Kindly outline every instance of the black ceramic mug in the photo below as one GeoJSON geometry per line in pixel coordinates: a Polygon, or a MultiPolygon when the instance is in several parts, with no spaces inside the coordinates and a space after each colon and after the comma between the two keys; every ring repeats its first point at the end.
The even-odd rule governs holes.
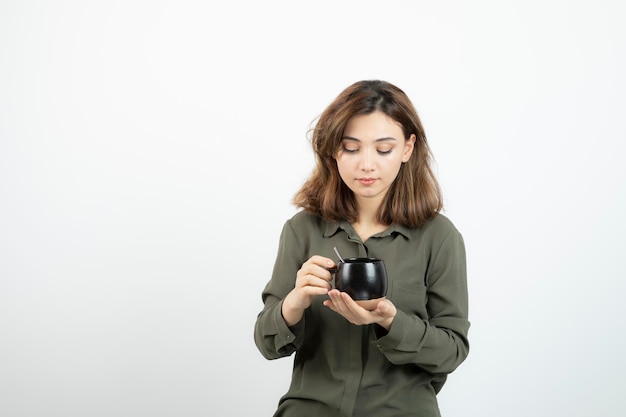
{"type": "Polygon", "coordinates": [[[387,278],[386,269],[384,263],[381,259],[373,258],[347,258],[338,262],[334,276],[335,284],[335,288],[350,295],[351,298],[357,301],[378,299],[386,296],[387,288],[387,278]]]}

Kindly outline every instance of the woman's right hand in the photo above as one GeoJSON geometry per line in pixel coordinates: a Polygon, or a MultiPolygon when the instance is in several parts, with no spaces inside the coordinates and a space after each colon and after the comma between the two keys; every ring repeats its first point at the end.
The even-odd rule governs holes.
{"type": "Polygon", "coordinates": [[[298,323],[302,319],[305,309],[311,305],[314,296],[327,294],[332,287],[330,283],[332,276],[328,268],[332,268],[336,265],[332,259],[315,255],[305,262],[297,273],[295,287],[285,298],[282,305],[282,314],[288,326],[292,326],[298,323]]]}

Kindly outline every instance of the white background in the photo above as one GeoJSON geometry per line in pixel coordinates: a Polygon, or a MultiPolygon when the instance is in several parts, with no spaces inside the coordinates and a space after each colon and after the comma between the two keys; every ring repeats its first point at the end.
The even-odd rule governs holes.
{"type": "Polygon", "coordinates": [[[306,133],[312,121],[343,88],[360,79],[383,78],[403,88],[416,104],[434,153],[446,203],[446,213],[463,233],[467,244],[471,311],[471,355],[451,377],[439,397],[443,416],[614,416],[623,414],[626,362],[624,358],[626,187],[624,160],[626,97],[626,18],[621,1],[230,1],[4,1],[0,2],[0,414],[4,417],[41,416],[270,416],[289,382],[291,358],[266,362],[253,344],[253,325],[261,306],[260,293],[270,275],[282,223],[296,211],[289,201],[314,165],[306,133]]]}

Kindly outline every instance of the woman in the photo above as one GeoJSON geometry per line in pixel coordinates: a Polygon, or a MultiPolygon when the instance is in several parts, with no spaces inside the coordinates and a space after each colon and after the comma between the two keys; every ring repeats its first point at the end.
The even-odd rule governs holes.
{"type": "Polygon", "coordinates": [[[465,251],[462,237],[450,220],[441,214],[442,200],[439,186],[430,166],[431,155],[421,123],[412,103],[402,90],[385,81],[360,81],[348,87],[323,112],[313,130],[311,139],[317,162],[315,170],[294,198],[294,204],[302,209],[284,224],[272,277],[262,293],[264,308],[257,317],[254,336],[258,348],[267,359],[275,359],[296,353],[290,389],[280,400],[275,416],[440,416],[436,395],[449,375],[468,355],[468,308],[465,251]],[[384,260],[388,277],[388,293],[370,310],[363,308],[346,294],[332,288],[330,268],[335,266],[335,246],[343,257],[372,257],[384,260]]]}

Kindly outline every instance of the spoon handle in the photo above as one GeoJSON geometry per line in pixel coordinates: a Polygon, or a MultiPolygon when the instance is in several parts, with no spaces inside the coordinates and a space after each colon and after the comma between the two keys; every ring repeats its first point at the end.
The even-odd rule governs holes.
{"type": "Polygon", "coordinates": [[[340,261],[343,263],[344,261],[336,247],[333,248],[340,261]]]}

